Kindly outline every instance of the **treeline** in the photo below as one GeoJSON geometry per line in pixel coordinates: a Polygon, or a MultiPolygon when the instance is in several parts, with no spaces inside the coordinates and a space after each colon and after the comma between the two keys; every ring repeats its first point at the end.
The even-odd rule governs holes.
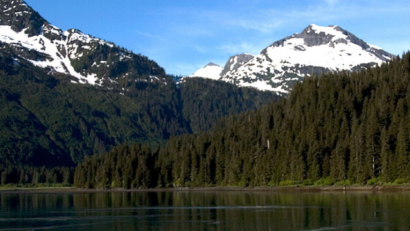
{"type": "Polygon", "coordinates": [[[17,167],[10,166],[6,167],[0,167],[0,185],[6,185],[11,184],[16,185],[30,185],[34,186],[45,185],[55,185],[57,184],[66,186],[70,186],[73,184],[74,176],[74,168],[64,167],[47,168],[45,167],[17,167]]]}
{"type": "MultiPolygon", "coordinates": [[[[331,73],[320,76],[306,77],[303,82],[295,85],[292,92],[287,98],[263,107],[257,110],[226,117],[215,124],[210,131],[195,135],[185,135],[172,138],[157,152],[143,155],[149,159],[145,165],[150,183],[131,185],[117,182],[126,182],[119,178],[115,180],[115,187],[135,187],[206,186],[267,186],[272,185],[299,184],[372,184],[380,182],[410,183],[410,52],[381,66],[352,73],[331,73]]],[[[109,165],[118,151],[113,151],[110,155],[92,158],[77,167],[76,172],[82,171],[81,175],[86,176],[105,170],[98,164],[103,162],[109,165]]],[[[75,186],[91,188],[100,187],[99,183],[85,184],[76,179],[75,186]]],[[[132,148],[126,146],[121,148],[123,158],[129,158],[132,148]]],[[[111,162],[119,169],[127,166],[118,162],[111,162]]],[[[135,181],[141,180],[130,173],[129,177],[135,181]]]]}
{"type": "Polygon", "coordinates": [[[131,146],[125,145],[114,148],[109,154],[102,156],[98,156],[86,157],[83,163],[76,168],[74,178],[75,186],[83,188],[149,188],[157,186],[155,180],[157,178],[157,174],[155,171],[155,156],[158,156],[152,153],[148,145],[141,146],[140,144],[135,144],[131,146]]]}

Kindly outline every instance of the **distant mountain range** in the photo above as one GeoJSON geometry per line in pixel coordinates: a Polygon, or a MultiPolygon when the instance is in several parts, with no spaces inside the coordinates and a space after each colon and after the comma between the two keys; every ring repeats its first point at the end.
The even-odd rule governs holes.
{"type": "MultiPolygon", "coordinates": [[[[1,1],[2,13],[0,17],[0,42],[4,43],[2,47],[11,50],[18,55],[16,62],[23,59],[36,66],[47,69],[49,74],[55,76],[63,74],[69,76],[72,83],[79,84],[88,84],[111,89],[120,86],[124,81],[145,82],[157,82],[166,84],[165,70],[152,60],[117,46],[113,43],[85,34],[76,29],[64,31],[52,25],[24,2],[20,0],[12,1],[1,1]]],[[[324,27],[311,24],[299,34],[297,33],[275,42],[263,50],[259,55],[241,54],[230,57],[223,68],[213,63],[208,64],[188,77],[202,77],[229,82],[242,87],[252,87],[262,90],[274,91],[279,94],[287,94],[295,82],[300,81],[306,76],[332,71],[353,71],[364,67],[376,65],[391,59],[393,55],[375,46],[368,44],[351,33],[338,26],[332,26],[324,27]]]]}
{"type": "Polygon", "coordinates": [[[267,90],[276,92],[279,94],[287,94],[291,90],[294,83],[302,80],[305,76],[318,75],[322,73],[334,71],[354,71],[369,66],[379,65],[395,57],[381,48],[369,44],[358,38],[354,35],[338,26],[332,26],[324,27],[311,24],[300,33],[296,33],[290,36],[275,42],[266,48],[258,55],[243,54],[232,56],[223,68],[214,64],[206,66],[188,77],[198,76],[206,78],[216,79],[232,83],[241,86],[254,87],[261,90],[267,90]]]}

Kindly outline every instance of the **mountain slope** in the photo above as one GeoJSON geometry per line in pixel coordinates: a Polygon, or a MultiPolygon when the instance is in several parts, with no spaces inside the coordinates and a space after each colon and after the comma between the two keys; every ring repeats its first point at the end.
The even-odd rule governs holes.
{"type": "Polygon", "coordinates": [[[147,143],[153,145],[157,145],[173,135],[189,133],[190,130],[182,115],[182,107],[177,88],[172,84],[138,83],[125,87],[123,91],[103,89],[88,84],[84,85],[70,83],[71,76],[57,78],[48,74],[47,70],[37,67],[13,54],[0,51],[0,66],[4,69],[0,70],[0,91],[4,93],[0,101],[0,105],[6,105],[0,109],[0,122],[5,125],[1,127],[0,152],[2,164],[19,165],[52,166],[59,165],[71,166],[81,161],[85,155],[101,154],[110,150],[113,146],[126,142],[147,143]]]}
{"type": "Polygon", "coordinates": [[[36,166],[72,166],[82,161],[84,156],[106,153],[115,146],[125,143],[141,143],[157,147],[170,137],[193,132],[197,133],[209,129],[213,122],[224,116],[255,109],[276,99],[273,94],[245,88],[239,88],[230,84],[212,80],[191,78],[182,82],[178,87],[174,84],[164,84],[140,82],[127,86],[121,91],[103,89],[92,85],[72,84],[69,79],[48,75],[46,71],[14,56],[0,51],[0,124],[0,163],[13,166],[25,165],[36,166]]]}

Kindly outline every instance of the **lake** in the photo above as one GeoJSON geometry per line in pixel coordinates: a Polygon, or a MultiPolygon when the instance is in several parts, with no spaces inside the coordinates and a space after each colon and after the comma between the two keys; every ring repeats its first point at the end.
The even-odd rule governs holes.
{"type": "Polygon", "coordinates": [[[295,193],[273,192],[239,192],[235,191],[227,192],[216,191],[210,192],[167,191],[163,192],[80,192],[46,193],[25,192],[21,193],[0,193],[0,230],[99,230],[232,230],[282,230],[410,230],[410,192],[379,193],[375,192],[295,193]]]}

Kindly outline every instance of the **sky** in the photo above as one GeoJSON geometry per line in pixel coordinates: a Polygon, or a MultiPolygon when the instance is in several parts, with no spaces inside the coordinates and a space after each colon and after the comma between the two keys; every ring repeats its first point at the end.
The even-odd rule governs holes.
{"type": "Polygon", "coordinates": [[[165,69],[168,74],[181,75],[190,75],[210,62],[224,66],[230,56],[243,53],[259,54],[262,50],[276,41],[295,33],[299,33],[311,23],[322,26],[337,25],[354,34],[368,43],[380,47],[393,54],[400,55],[404,52],[410,50],[410,0],[288,0],[284,1],[270,0],[227,0],[223,1],[211,0],[96,0],[24,0],[36,11],[52,24],[64,30],[74,28],[79,29],[84,33],[109,41],[152,59],[165,69]]]}

